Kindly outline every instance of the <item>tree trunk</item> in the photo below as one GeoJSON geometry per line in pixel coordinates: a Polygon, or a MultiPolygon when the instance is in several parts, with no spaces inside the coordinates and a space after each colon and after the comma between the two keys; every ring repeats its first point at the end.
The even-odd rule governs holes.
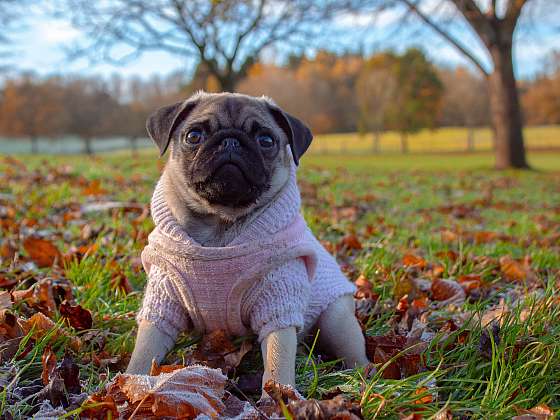
{"type": "Polygon", "coordinates": [[[475,148],[474,127],[471,125],[468,126],[467,141],[467,146],[466,151],[469,152],[475,152],[475,148]]]}
{"type": "Polygon", "coordinates": [[[379,130],[375,130],[373,134],[373,152],[376,154],[378,154],[380,150],[380,134],[379,130]]]}
{"type": "Polygon", "coordinates": [[[38,138],[34,136],[33,136],[30,138],[31,142],[31,152],[32,154],[36,154],[39,152],[38,147],[38,138]]]}
{"type": "Polygon", "coordinates": [[[407,154],[408,152],[408,136],[406,132],[401,132],[401,153],[403,154],[407,154]]]}
{"type": "Polygon", "coordinates": [[[494,72],[488,77],[491,112],[495,142],[496,169],[517,168],[528,168],[524,144],[522,128],[522,119],[517,87],[513,69],[511,44],[491,46],[490,51],[494,66],[494,72]]]}
{"type": "Polygon", "coordinates": [[[134,136],[129,138],[130,145],[132,153],[133,156],[136,157],[138,156],[138,152],[137,137],[134,136]]]}
{"type": "Polygon", "coordinates": [[[92,141],[91,137],[84,137],[85,153],[88,155],[93,155],[92,142],[92,141]]]}

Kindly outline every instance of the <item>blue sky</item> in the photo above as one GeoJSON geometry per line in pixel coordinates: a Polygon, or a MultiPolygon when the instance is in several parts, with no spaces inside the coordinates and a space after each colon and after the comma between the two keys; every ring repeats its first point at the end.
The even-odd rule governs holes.
{"type": "MultiPolygon", "coordinates": [[[[123,66],[90,63],[85,60],[70,62],[66,59],[64,48],[79,40],[82,35],[66,21],[38,14],[28,18],[24,29],[15,35],[16,54],[14,61],[17,65],[17,70],[32,70],[42,75],[71,73],[108,75],[116,73],[126,76],[137,75],[145,78],[155,74],[164,75],[183,69],[189,71],[193,68],[194,60],[170,55],[166,53],[154,51],[149,52],[123,66]]],[[[447,66],[470,65],[455,49],[432,32],[422,26],[409,24],[405,30],[398,30],[400,12],[397,10],[373,17],[369,16],[346,16],[339,18],[336,24],[343,32],[349,28],[353,29],[338,40],[340,46],[361,46],[367,53],[390,48],[403,50],[411,46],[420,46],[438,64],[447,66]]],[[[551,15],[551,22],[541,22],[537,25],[525,25],[516,32],[515,66],[518,77],[530,78],[540,71],[545,58],[555,49],[560,50],[560,33],[551,15]]],[[[456,32],[482,59],[488,61],[482,48],[478,46],[478,41],[467,29],[459,27],[456,32]]],[[[281,55],[280,50],[266,51],[265,58],[270,60],[281,55]]],[[[312,54],[313,50],[307,52],[312,54]]]]}

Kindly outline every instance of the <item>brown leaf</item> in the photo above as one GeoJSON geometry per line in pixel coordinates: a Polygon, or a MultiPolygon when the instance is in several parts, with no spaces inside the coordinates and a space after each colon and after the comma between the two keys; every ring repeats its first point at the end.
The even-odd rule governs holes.
{"type": "Polygon", "coordinates": [[[59,308],[61,316],[67,319],[70,325],[78,330],[84,330],[92,328],[92,316],[90,312],[79,305],[73,306],[65,301],[60,304],[59,308]]]}
{"type": "Polygon", "coordinates": [[[363,418],[361,414],[361,409],[358,403],[353,402],[341,395],[338,395],[332,399],[319,401],[314,399],[308,400],[293,401],[288,404],[287,408],[294,419],[311,419],[324,420],[331,419],[358,420],[363,418]]]}
{"type": "Polygon", "coordinates": [[[424,259],[413,254],[405,254],[402,260],[402,264],[406,267],[414,267],[420,269],[424,269],[427,265],[427,261],[424,259]]]}
{"type": "Polygon", "coordinates": [[[530,281],[535,279],[536,277],[530,266],[530,260],[526,257],[523,261],[519,261],[512,258],[508,256],[504,256],[499,259],[500,270],[505,279],[509,281],[530,281]]]}
{"type": "Polygon", "coordinates": [[[517,408],[516,409],[519,415],[512,418],[512,420],[547,420],[553,418],[554,414],[552,410],[548,405],[544,404],[540,404],[528,410],[517,408]]]}
{"type": "Polygon", "coordinates": [[[281,400],[285,405],[291,401],[298,401],[303,400],[303,397],[291,386],[278,383],[271,379],[270,379],[264,384],[263,390],[278,404],[281,400]]]}
{"type": "Polygon", "coordinates": [[[433,396],[427,392],[430,390],[426,387],[421,387],[417,389],[416,388],[415,394],[419,396],[420,396],[418,400],[415,401],[415,404],[428,404],[432,402],[433,400],[433,396]]]}
{"type": "Polygon", "coordinates": [[[24,334],[17,317],[7,309],[0,310],[0,345],[1,349],[0,354],[0,362],[3,362],[12,358],[17,353],[21,339],[24,334]]]}
{"type": "Polygon", "coordinates": [[[168,373],[172,372],[176,370],[182,369],[186,366],[182,365],[163,365],[159,366],[155,361],[153,358],[149,375],[152,376],[157,376],[163,373],[168,373]]]}
{"type": "Polygon", "coordinates": [[[337,246],[337,249],[357,250],[361,250],[363,247],[360,241],[356,235],[354,234],[348,234],[341,239],[337,246]]]}
{"type": "MultiPolygon", "coordinates": [[[[56,327],[56,324],[42,313],[38,312],[32,316],[27,320],[22,322],[22,327],[25,334],[27,334],[31,331],[33,331],[32,336],[35,340],[39,340],[52,329],[56,327]]],[[[70,340],[70,346],[73,350],[78,351],[82,348],[82,341],[77,337],[69,337],[70,340]]],[[[56,329],[51,339],[51,343],[61,336],[68,337],[67,333],[61,329],[56,329]]]]}
{"type": "Polygon", "coordinates": [[[251,342],[246,340],[242,344],[239,349],[235,346],[224,330],[215,330],[203,337],[197,348],[193,353],[191,357],[193,363],[201,363],[213,368],[220,368],[226,373],[237,367],[246,353],[251,350],[252,346],[251,342]]]}
{"type": "Polygon", "coordinates": [[[6,291],[1,291],[0,294],[0,310],[12,308],[12,302],[10,293],[6,291]]]}
{"type": "Polygon", "coordinates": [[[432,297],[434,300],[441,301],[441,305],[450,304],[454,304],[458,305],[463,303],[466,297],[465,292],[462,287],[456,281],[436,279],[432,281],[432,285],[431,289],[432,293],[432,297]]]}
{"type": "Polygon", "coordinates": [[[40,280],[27,290],[12,291],[12,296],[15,303],[24,301],[32,307],[50,317],[54,316],[57,306],[57,301],[61,302],[65,300],[73,300],[72,291],[70,283],[65,279],[55,279],[49,277],[40,279],[40,280]]]}
{"type": "Polygon", "coordinates": [[[118,374],[107,389],[107,397],[111,397],[117,402],[123,395],[140,418],[148,414],[160,417],[170,417],[182,419],[194,418],[200,414],[206,415],[212,418],[217,418],[225,409],[222,399],[224,395],[224,389],[227,378],[218,370],[200,366],[191,366],[168,373],[164,373],[157,376],[118,374]]]}
{"type": "Polygon", "coordinates": [[[97,393],[88,397],[88,398],[82,405],[83,409],[80,414],[80,418],[98,419],[119,418],[119,414],[115,400],[111,396],[107,396],[102,393],[97,393]]]}
{"type": "Polygon", "coordinates": [[[36,263],[39,268],[50,267],[57,261],[61,262],[61,255],[58,249],[51,241],[32,236],[24,239],[23,246],[31,259],[36,263]]]}
{"type": "Polygon", "coordinates": [[[47,346],[43,352],[41,361],[42,365],[42,372],[41,377],[44,385],[47,385],[50,381],[53,372],[56,366],[57,359],[55,354],[50,346],[47,346]]]}

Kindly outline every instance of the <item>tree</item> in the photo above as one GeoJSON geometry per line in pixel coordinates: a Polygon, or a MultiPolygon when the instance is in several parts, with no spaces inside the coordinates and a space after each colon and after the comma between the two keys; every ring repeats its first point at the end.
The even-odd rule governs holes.
{"type": "Polygon", "coordinates": [[[90,41],[76,49],[76,54],[112,62],[122,62],[140,55],[147,50],[159,50],[189,59],[195,58],[217,82],[219,90],[232,91],[256,61],[263,50],[275,44],[309,40],[322,29],[316,23],[321,22],[343,6],[336,0],[317,1],[313,0],[113,0],[109,2],[93,2],[89,0],[65,0],[66,8],[62,13],[70,13],[73,25],[84,33],[90,41]],[[125,47],[129,54],[121,55],[125,47]]]}
{"type": "Polygon", "coordinates": [[[397,81],[393,69],[396,57],[392,54],[378,54],[371,57],[364,65],[356,82],[355,89],[355,94],[359,109],[358,118],[358,127],[360,132],[372,132],[374,137],[373,150],[376,154],[379,152],[380,135],[387,127],[388,112],[391,104],[395,98],[397,93],[397,81]]]}
{"type": "Polygon", "coordinates": [[[439,70],[439,77],[442,81],[444,86],[444,92],[442,100],[442,112],[440,124],[444,126],[464,126],[468,128],[467,147],[467,151],[474,151],[475,147],[474,142],[474,127],[487,126],[490,122],[489,100],[484,80],[471,73],[467,68],[459,67],[453,70],[439,70]]]}
{"type": "Polygon", "coordinates": [[[560,52],[554,52],[545,64],[546,71],[536,77],[534,81],[528,83],[522,96],[522,100],[525,119],[527,124],[537,125],[550,124],[560,124],[560,52]]]}
{"type": "Polygon", "coordinates": [[[395,75],[396,83],[396,96],[387,109],[387,121],[389,126],[401,133],[401,153],[408,153],[408,135],[424,128],[431,128],[435,127],[441,107],[441,102],[443,91],[443,87],[432,64],[428,61],[423,52],[415,48],[407,50],[402,56],[396,56],[393,60],[392,71],[395,75]]]}
{"type": "Polygon", "coordinates": [[[494,131],[496,167],[502,169],[511,167],[518,168],[528,168],[522,130],[522,117],[517,84],[514,72],[512,56],[514,33],[523,9],[530,0],[494,0],[483,2],[472,0],[442,0],[440,4],[452,4],[482,42],[493,64],[492,70],[488,70],[472,49],[455,36],[445,22],[425,12],[421,5],[427,1],[400,0],[426,24],[451,44],[472,63],[487,78],[491,109],[492,123],[494,131]]]}
{"type": "Polygon", "coordinates": [[[5,82],[0,103],[0,131],[3,135],[15,137],[25,137],[30,139],[32,153],[38,153],[38,137],[44,137],[53,138],[62,134],[66,124],[66,114],[64,110],[63,97],[58,79],[49,79],[45,81],[39,81],[26,74],[19,79],[8,80],[5,82]]]}
{"type": "Polygon", "coordinates": [[[66,134],[75,135],[83,139],[84,143],[84,151],[88,154],[93,154],[92,141],[94,138],[105,137],[110,135],[114,135],[115,118],[119,115],[120,106],[116,99],[111,96],[104,85],[99,79],[73,79],[66,83],[64,90],[64,101],[68,118],[68,123],[66,127],[66,134]]]}

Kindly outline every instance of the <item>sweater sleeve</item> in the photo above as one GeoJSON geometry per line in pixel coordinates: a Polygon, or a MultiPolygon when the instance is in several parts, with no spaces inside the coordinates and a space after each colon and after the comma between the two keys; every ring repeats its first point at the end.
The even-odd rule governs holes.
{"type": "Polygon", "coordinates": [[[248,320],[252,329],[258,336],[259,341],[263,340],[267,335],[276,330],[294,326],[299,333],[304,327],[304,314],[308,303],[311,287],[305,263],[300,257],[284,264],[271,272],[263,279],[254,285],[247,293],[243,306],[244,319],[248,320]]]}
{"type": "Polygon", "coordinates": [[[151,265],[150,269],[148,282],[145,291],[142,307],[137,316],[137,322],[144,320],[148,321],[155,325],[159,330],[168,335],[175,341],[180,332],[189,329],[192,325],[186,309],[181,303],[179,296],[172,281],[165,274],[165,272],[155,265],[151,265]]]}

